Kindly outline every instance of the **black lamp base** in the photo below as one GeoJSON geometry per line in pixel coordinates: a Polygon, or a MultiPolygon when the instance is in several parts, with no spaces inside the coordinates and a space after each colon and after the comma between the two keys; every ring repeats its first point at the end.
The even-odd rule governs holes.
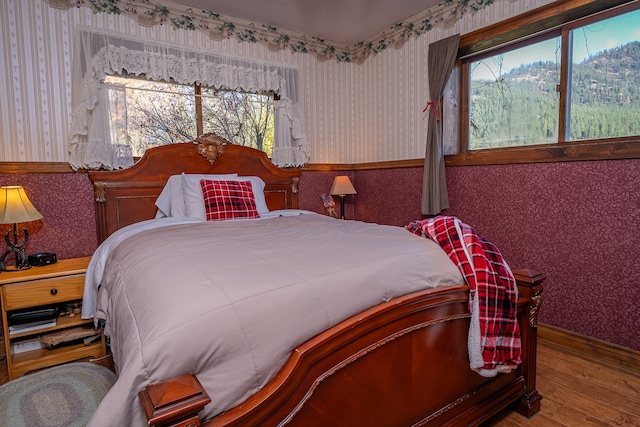
{"type": "Polygon", "coordinates": [[[340,211],[341,219],[345,220],[345,213],[344,200],[345,196],[344,195],[340,195],[340,211]]]}
{"type": "Polygon", "coordinates": [[[28,241],[28,233],[26,229],[23,229],[24,235],[24,241],[18,245],[17,238],[17,227],[15,223],[13,231],[14,234],[12,243],[10,239],[11,230],[6,233],[5,240],[10,249],[5,252],[0,259],[0,271],[20,271],[28,269],[31,267],[28,262],[27,256],[23,248],[28,241]],[[15,254],[15,265],[11,267],[6,266],[5,260],[10,254],[15,254]]]}
{"type": "Polygon", "coordinates": [[[27,257],[25,252],[19,249],[9,249],[4,253],[0,259],[0,271],[20,271],[28,269],[32,267],[28,264],[27,257]],[[6,258],[12,253],[15,254],[16,261],[14,266],[7,266],[5,262],[6,258]]]}

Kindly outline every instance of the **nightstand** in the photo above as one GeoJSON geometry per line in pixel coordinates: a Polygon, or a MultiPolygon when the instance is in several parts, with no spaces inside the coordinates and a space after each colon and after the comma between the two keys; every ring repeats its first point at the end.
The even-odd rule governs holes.
{"type": "Polygon", "coordinates": [[[25,328],[21,330],[9,331],[11,315],[26,311],[33,311],[82,302],[85,276],[90,257],[84,258],[61,260],[54,264],[41,267],[33,267],[27,270],[14,272],[3,272],[0,276],[2,320],[9,380],[17,378],[29,372],[60,364],[91,357],[100,357],[106,354],[104,335],[88,343],[81,339],[51,347],[43,347],[38,337],[71,328],[81,327],[93,330],[93,319],[81,319],[81,315],[58,315],[54,325],[37,326],[33,329],[25,328]]]}

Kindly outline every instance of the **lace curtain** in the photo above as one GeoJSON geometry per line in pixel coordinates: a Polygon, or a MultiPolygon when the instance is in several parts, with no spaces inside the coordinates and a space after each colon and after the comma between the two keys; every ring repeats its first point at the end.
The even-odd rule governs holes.
{"type": "Polygon", "coordinates": [[[298,70],[272,64],[256,62],[232,57],[187,49],[177,46],[163,45],[125,38],[121,35],[101,33],[81,28],[76,35],[72,73],[72,81],[76,84],[72,88],[73,111],[70,144],[70,163],[73,169],[120,169],[134,164],[131,149],[127,144],[119,144],[110,134],[107,89],[103,82],[106,75],[113,74],[145,75],[147,79],[157,81],[174,81],[181,84],[191,84],[198,83],[209,87],[256,92],[272,91],[280,96],[280,100],[275,102],[275,136],[272,160],[279,166],[300,166],[308,161],[308,149],[301,120],[298,84],[298,70]]]}

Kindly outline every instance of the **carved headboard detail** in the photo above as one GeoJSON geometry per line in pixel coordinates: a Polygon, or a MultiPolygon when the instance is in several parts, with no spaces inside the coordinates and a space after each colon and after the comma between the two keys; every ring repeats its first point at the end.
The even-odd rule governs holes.
{"type": "Polygon", "coordinates": [[[155,203],[169,176],[184,173],[216,174],[237,173],[242,176],[258,176],[265,181],[265,199],[270,210],[298,208],[298,186],[300,174],[300,169],[283,169],[274,165],[264,152],[253,148],[236,145],[213,133],[209,133],[189,142],[172,144],[151,148],[130,168],[114,171],[90,171],[89,177],[94,186],[97,234],[99,244],[116,230],[132,223],[154,218],[157,210],[155,203]]]}
{"type": "Polygon", "coordinates": [[[225,152],[225,145],[230,142],[214,133],[207,133],[195,139],[194,141],[197,145],[196,151],[210,162],[212,165],[216,159],[225,152]]]}

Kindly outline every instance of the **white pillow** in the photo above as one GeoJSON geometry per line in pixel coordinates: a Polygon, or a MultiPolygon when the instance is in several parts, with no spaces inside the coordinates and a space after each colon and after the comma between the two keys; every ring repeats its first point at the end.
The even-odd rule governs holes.
{"type": "Polygon", "coordinates": [[[220,180],[251,181],[257,211],[260,216],[269,212],[264,194],[265,183],[262,179],[256,176],[245,176],[223,177],[220,175],[209,175],[183,174],[182,179],[182,191],[184,198],[184,203],[186,212],[186,216],[206,219],[206,214],[204,204],[204,199],[200,183],[201,179],[220,180]]]}
{"type": "Polygon", "coordinates": [[[156,200],[155,205],[159,208],[155,218],[162,217],[185,216],[184,199],[182,195],[181,175],[174,175],[169,177],[162,191],[156,200]]]}
{"type": "MultiPolygon", "coordinates": [[[[166,217],[188,217],[185,205],[185,198],[183,194],[182,176],[186,174],[170,176],[161,193],[154,204],[159,208],[155,218],[166,217]]],[[[231,174],[210,175],[198,174],[193,175],[205,177],[217,177],[214,179],[227,179],[237,177],[236,173],[231,174]]]]}

